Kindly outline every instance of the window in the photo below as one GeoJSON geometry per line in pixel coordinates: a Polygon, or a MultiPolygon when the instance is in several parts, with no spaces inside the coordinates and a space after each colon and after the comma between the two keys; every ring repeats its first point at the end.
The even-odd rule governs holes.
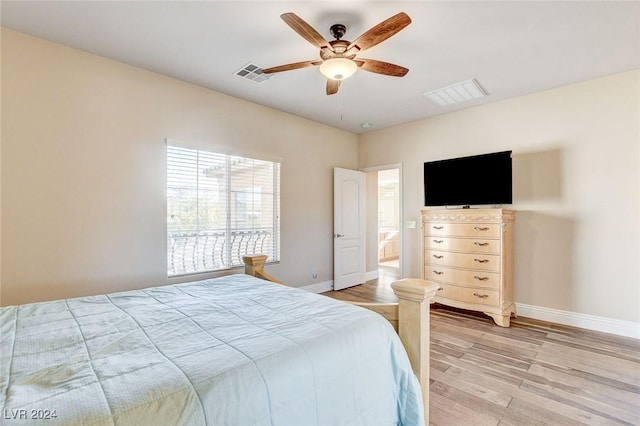
{"type": "Polygon", "coordinates": [[[167,146],[167,218],[168,276],[219,270],[242,265],[242,255],[255,253],[266,254],[270,262],[279,260],[279,217],[280,163],[171,146],[167,146]]]}

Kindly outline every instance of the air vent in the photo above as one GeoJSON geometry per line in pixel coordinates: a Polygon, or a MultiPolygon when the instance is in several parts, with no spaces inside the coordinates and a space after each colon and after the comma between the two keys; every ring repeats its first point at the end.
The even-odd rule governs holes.
{"type": "Polygon", "coordinates": [[[424,93],[423,96],[433,102],[440,106],[446,106],[464,102],[474,99],[487,96],[487,93],[474,78],[472,79],[451,85],[447,87],[424,93]]]}
{"type": "Polygon", "coordinates": [[[239,76],[239,77],[253,81],[257,83],[261,83],[271,78],[272,74],[264,74],[262,68],[252,63],[249,63],[243,67],[235,72],[235,75],[239,76]]]}

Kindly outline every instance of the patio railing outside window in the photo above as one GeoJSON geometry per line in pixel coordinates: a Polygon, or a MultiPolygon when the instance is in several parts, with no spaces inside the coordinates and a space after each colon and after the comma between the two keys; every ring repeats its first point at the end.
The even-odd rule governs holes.
{"type": "Polygon", "coordinates": [[[174,232],[168,234],[168,275],[177,275],[202,271],[220,270],[243,265],[242,256],[247,254],[268,252],[273,244],[271,230],[255,230],[244,230],[232,231],[228,233],[223,230],[202,231],[198,233],[188,232],[174,232]]]}

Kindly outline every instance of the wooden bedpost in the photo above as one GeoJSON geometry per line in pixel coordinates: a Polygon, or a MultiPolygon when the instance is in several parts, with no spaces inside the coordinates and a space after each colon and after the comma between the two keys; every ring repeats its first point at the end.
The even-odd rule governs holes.
{"type": "Polygon", "coordinates": [[[419,380],[423,396],[423,402],[425,414],[425,424],[429,425],[429,379],[430,335],[430,302],[435,295],[439,287],[438,285],[421,279],[403,279],[390,284],[399,299],[399,336],[407,352],[412,367],[419,380]]]}
{"type": "Polygon", "coordinates": [[[266,263],[268,256],[259,254],[254,254],[250,255],[246,255],[242,257],[243,262],[245,265],[245,274],[249,275],[279,284],[284,285],[284,283],[271,276],[264,271],[264,267],[266,263]]]}
{"type": "Polygon", "coordinates": [[[245,274],[255,276],[257,271],[263,271],[267,259],[267,255],[254,254],[252,255],[246,255],[242,257],[242,259],[245,265],[245,274]]]}

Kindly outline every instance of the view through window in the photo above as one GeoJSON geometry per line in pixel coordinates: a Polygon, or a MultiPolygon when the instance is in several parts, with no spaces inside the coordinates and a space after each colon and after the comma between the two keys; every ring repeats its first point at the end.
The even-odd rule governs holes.
{"type": "Polygon", "coordinates": [[[279,261],[279,223],[280,163],[172,146],[167,146],[167,224],[168,276],[219,270],[242,265],[242,255],[256,253],[268,255],[268,262],[279,261]]]}

